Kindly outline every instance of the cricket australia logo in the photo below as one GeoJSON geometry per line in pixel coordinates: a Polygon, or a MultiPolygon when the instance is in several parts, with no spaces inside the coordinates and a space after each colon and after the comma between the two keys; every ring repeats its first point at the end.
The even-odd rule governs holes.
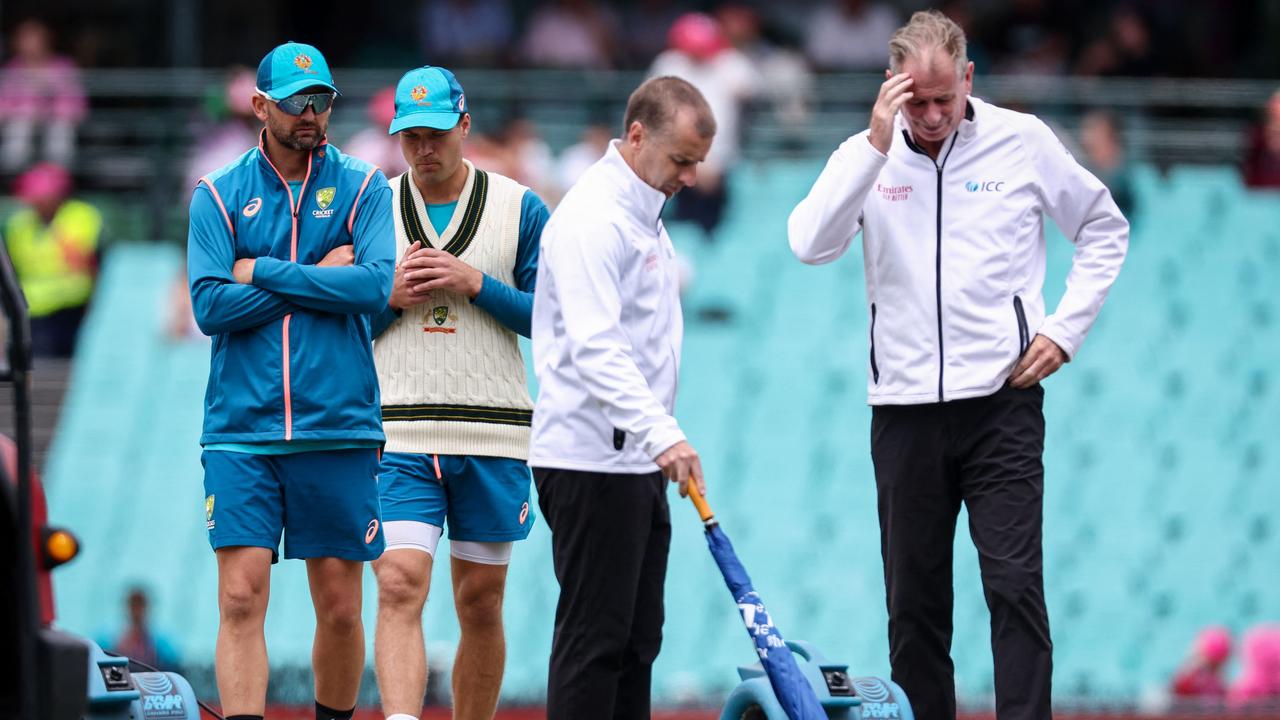
{"type": "Polygon", "coordinates": [[[444,333],[451,334],[456,333],[457,315],[452,313],[448,305],[434,306],[428,314],[424,314],[422,319],[423,331],[429,333],[444,333]]]}
{"type": "Polygon", "coordinates": [[[215,502],[215,495],[212,494],[207,496],[205,501],[206,521],[206,526],[207,530],[213,530],[215,527],[215,523],[213,519],[214,506],[215,502]]]}
{"type": "Polygon", "coordinates": [[[336,187],[325,187],[317,190],[315,194],[316,203],[319,209],[313,211],[313,216],[319,218],[326,218],[333,215],[334,209],[330,207],[334,199],[336,191],[336,187]]]}

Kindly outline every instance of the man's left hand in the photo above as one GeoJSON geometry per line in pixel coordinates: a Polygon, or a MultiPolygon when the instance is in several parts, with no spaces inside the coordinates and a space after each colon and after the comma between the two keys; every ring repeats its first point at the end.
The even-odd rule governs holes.
{"type": "Polygon", "coordinates": [[[1013,388],[1023,389],[1031,387],[1056,372],[1068,359],[1066,353],[1055,343],[1047,337],[1037,334],[1029,347],[1015,366],[1009,377],[1009,383],[1013,388]]]}
{"type": "Polygon", "coordinates": [[[405,281],[413,293],[420,294],[436,290],[445,290],[460,294],[473,300],[479,293],[483,284],[483,273],[461,261],[452,255],[440,250],[429,248],[420,251],[413,257],[403,263],[405,281]]]}
{"type": "Polygon", "coordinates": [[[253,273],[256,260],[255,258],[243,258],[236,261],[233,268],[233,275],[235,282],[242,284],[252,284],[253,273]]]}

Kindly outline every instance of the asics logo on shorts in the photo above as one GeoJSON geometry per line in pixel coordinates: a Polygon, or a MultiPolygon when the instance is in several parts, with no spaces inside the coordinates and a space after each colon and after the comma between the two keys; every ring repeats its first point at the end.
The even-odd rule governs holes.
{"type": "Polygon", "coordinates": [[[365,536],[365,543],[370,544],[376,538],[379,526],[378,519],[374,519],[369,522],[365,536]]]}
{"type": "Polygon", "coordinates": [[[529,510],[529,502],[523,503],[519,517],[519,523],[523,525],[528,518],[529,510]]]}

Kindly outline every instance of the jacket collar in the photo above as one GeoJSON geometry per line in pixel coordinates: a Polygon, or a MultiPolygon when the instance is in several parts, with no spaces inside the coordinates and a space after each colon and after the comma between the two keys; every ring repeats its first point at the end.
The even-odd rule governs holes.
{"type": "Polygon", "coordinates": [[[598,163],[602,172],[612,180],[617,190],[620,204],[632,215],[646,225],[652,225],[657,223],[667,199],[665,194],[645,183],[625,161],[619,150],[622,141],[618,139],[611,140],[604,156],[598,163]]]}
{"type": "MultiPolygon", "coordinates": [[[[970,140],[976,133],[978,121],[985,108],[985,103],[976,97],[968,96],[966,103],[965,113],[955,133],[956,137],[953,143],[970,140]]],[[[925,151],[917,145],[913,139],[909,125],[900,112],[895,119],[895,124],[900,130],[907,147],[912,151],[919,154],[928,155],[925,151]]]]}
{"type": "Polygon", "coordinates": [[[295,214],[301,206],[302,196],[311,178],[316,175],[327,154],[327,137],[322,137],[319,145],[310,152],[307,169],[303,179],[299,194],[295,197],[292,189],[279,171],[270,160],[265,149],[265,139],[267,130],[264,128],[259,135],[258,153],[260,166],[268,175],[277,178],[284,186],[290,198],[291,209],[295,214]]]}
{"type": "MultiPolygon", "coordinates": [[[[311,151],[309,164],[311,168],[311,174],[314,174],[318,167],[327,157],[329,148],[327,136],[323,136],[318,146],[311,151]]],[[[258,139],[259,163],[271,176],[279,174],[267,155],[265,147],[265,139],[267,130],[265,128],[260,131],[258,139]]]]}

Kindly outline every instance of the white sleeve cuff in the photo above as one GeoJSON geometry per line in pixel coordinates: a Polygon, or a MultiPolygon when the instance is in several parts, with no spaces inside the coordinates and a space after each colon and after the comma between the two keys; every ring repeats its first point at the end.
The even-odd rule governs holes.
{"type": "Polygon", "coordinates": [[[664,452],[680,442],[686,441],[686,437],[679,427],[674,418],[668,416],[663,423],[646,432],[643,437],[637,438],[641,448],[647,456],[655,460],[664,452]]]}
{"type": "Polygon", "coordinates": [[[1074,359],[1078,347],[1076,343],[1072,343],[1066,339],[1066,335],[1060,330],[1050,316],[1036,333],[1043,335],[1052,341],[1062,349],[1067,356],[1068,361],[1074,359]]]}

